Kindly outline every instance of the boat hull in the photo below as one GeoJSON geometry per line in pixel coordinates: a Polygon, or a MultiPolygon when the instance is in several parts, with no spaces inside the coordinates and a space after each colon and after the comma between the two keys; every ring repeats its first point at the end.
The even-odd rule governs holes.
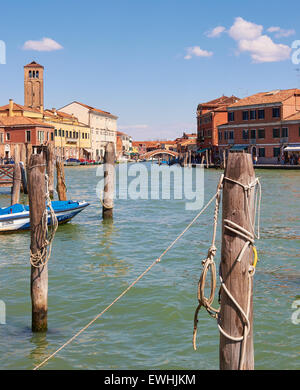
{"type": "MultiPolygon", "coordinates": [[[[30,229],[30,222],[29,211],[25,211],[23,212],[17,213],[1,216],[0,217],[0,233],[10,232],[30,229]]],[[[55,210],[55,214],[57,218],[59,224],[63,224],[68,222],[78,214],[90,204],[83,202],[78,202],[78,206],[76,208],[65,210],[55,210]]],[[[52,222],[48,211],[48,225],[52,222]]]]}

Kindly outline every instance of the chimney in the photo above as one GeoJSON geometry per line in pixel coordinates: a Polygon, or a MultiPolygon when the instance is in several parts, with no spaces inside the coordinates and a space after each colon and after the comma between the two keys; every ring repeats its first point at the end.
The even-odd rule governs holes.
{"type": "Polygon", "coordinates": [[[52,108],[52,110],[55,116],[56,114],[57,116],[56,108],[52,108]]]}
{"type": "Polygon", "coordinates": [[[9,117],[13,117],[14,116],[13,109],[14,102],[13,99],[9,99],[9,117]]]}

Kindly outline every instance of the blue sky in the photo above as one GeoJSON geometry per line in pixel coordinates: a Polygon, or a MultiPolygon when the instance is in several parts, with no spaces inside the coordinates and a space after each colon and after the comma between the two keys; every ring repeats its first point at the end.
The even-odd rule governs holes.
{"type": "Polygon", "coordinates": [[[299,20],[300,10],[300,1],[247,1],[155,0],[65,1],[50,1],[16,0],[1,4],[0,40],[6,43],[6,64],[0,64],[0,105],[7,104],[9,97],[23,105],[23,65],[35,60],[45,66],[45,106],[58,108],[72,101],[77,100],[111,112],[119,117],[118,127],[138,140],[147,139],[174,139],[184,131],[191,132],[196,130],[196,104],[224,95],[243,97],[261,91],[300,87],[299,65],[294,65],[290,59],[292,42],[300,38],[299,20]],[[46,37],[53,41],[41,41],[46,37]]]}

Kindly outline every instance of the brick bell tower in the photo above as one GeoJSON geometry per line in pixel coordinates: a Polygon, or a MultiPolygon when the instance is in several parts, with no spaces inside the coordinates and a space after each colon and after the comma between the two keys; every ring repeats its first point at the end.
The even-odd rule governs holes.
{"type": "Polygon", "coordinates": [[[24,66],[24,106],[38,109],[42,111],[44,104],[44,82],[43,77],[44,67],[34,61],[24,66]]]}

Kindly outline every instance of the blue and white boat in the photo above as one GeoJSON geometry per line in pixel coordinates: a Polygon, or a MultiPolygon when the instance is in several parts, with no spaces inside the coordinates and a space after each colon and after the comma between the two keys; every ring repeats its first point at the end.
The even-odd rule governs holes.
{"type": "MultiPolygon", "coordinates": [[[[9,207],[4,208],[0,208],[0,232],[7,232],[30,229],[29,206],[24,205],[20,204],[16,204],[9,207]]],[[[70,200],[68,201],[52,201],[51,203],[59,224],[67,223],[69,221],[89,205],[90,204],[84,201],[79,202],[70,200]]],[[[48,224],[50,224],[50,212],[48,209],[48,224]]]]}

